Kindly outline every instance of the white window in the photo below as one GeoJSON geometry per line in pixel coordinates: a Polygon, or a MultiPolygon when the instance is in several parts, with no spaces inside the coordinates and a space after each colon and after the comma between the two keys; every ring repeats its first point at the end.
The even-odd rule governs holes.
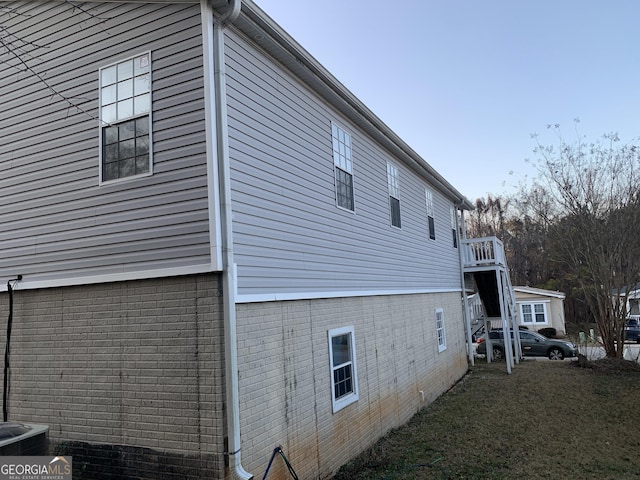
{"type": "Polygon", "coordinates": [[[334,413],[352,403],[358,401],[358,389],[354,329],[353,325],[352,326],[329,330],[328,334],[329,346],[329,352],[332,380],[332,404],[334,413]]]}
{"type": "Polygon", "coordinates": [[[388,163],[387,164],[387,171],[388,185],[389,199],[391,222],[393,226],[400,228],[401,226],[400,200],[399,187],[399,175],[397,167],[388,163]]]}
{"type": "Polygon", "coordinates": [[[348,210],[354,211],[354,193],[353,182],[351,136],[337,125],[332,124],[332,138],[335,180],[336,198],[337,205],[348,210]]]}
{"type": "Polygon", "coordinates": [[[101,162],[100,175],[101,182],[151,173],[151,53],[147,52],[101,68],[99,74],[100,96],[100,158],[101,162]]]}
{"type": "Polygon", "coordinates": [[[535,303],[522,303],[520,306],[521,312],[522,324],[533,325],[540,325],[548,323],[547,314],[547,308],[546,303],[535,303]]]}
{"type": "Polygon", "coordinates": [[[446,350],[446,337],[444,321],[444,312],[442,308],[439,308],[435,310],[436,329],[438,348],[438,352],[442,352],[442,351],[446,350]]]}
{"type": "Polygon", "coordinates": [[[428,223],[429,237],[430,239],[435,240],[435,229],[434,212],[433,195],[431,191],[425,188],[425,192],[426,210],[428,223]]]}
{"type": "Polygon", "coordinates": [[[457,248],[458,244],[457,225],[457,215],[456,208],[452,206],[451,208],[450,206],[451,225],[452,231],[452,243],[454,248],[457,248]]]}

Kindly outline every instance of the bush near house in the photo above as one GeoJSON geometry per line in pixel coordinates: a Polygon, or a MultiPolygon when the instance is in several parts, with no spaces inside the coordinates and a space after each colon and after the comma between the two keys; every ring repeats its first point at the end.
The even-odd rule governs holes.
{"type": "Polygon", "coordinates": [[[551,327],[546,327],[548,328],[543,328],[538,330],[538,333],[546,337],[551,339],[556,338],[557,334],[557,330],[555,328],[551,327]]]}

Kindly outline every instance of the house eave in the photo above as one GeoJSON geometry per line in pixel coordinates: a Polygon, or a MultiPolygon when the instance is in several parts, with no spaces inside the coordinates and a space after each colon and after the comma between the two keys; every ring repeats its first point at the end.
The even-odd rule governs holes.
{"type": "Polygon", "coordinates": [[[234,24],[237,28],[307,84],[325,100],[382,145],[390,152],[454,201],[459,208],[470,210],[474,208],[473,204],[396,134],[308,52],[251,0],[242,0],[242,15],[234,24]]]}
{"type": "Polygon", "coordinates": [[[514,286],[513,289],[516,292],[525,293],[535,295],[550,297],[554,298],[565,299],[566,295],[562,292],[558,291],[554,291],[523,286],[514,286]]]}

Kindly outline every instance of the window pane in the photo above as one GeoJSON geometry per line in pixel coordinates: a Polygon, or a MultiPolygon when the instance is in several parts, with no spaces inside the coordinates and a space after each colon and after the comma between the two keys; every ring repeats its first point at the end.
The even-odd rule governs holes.
{"type": "Polygon", "coordinates": [[[101,109],[101,120],[105,123],[109,124],[114,123],[117,119],[116,104],[110,104],[112,105],[103,106],[101,109]]]}
{"type": "Polygon", "coordinates": [[[150,94],[144,94],[134,98],[134,115],[139,115],[144,114],[149,112],[149,104],[150,94]]]}
{"type": "Polygon", "coordinates": [[[120,159],[124,159],[136,156],[135,155],[135,139],[131,139],[129,140],[121,141],[119,145],[120,145],[119,151],[120,159]]]}
{"type": "Polygon", "coordinates": [[[130,121],[124,123],[119,126],[119,138],[121,141],[131,139],[135,137],[135,121],[130,121]]]}
{"type": "Polygon", "coordinates": [[[387,168],[388,184],[389,195],[399,199],[399,176],[397,168],[391,164],[387,164],[387,168]]]}
{"type": "Polygon", "coordinates": [[[334,367],[350,361],[351,361],[350,355],[349,344],[349,334],[345,335],[341,335],[332,337],[332,349],[333,363],[334,367]]]}
{"type": "Polygon", "coordinates": [[[133,78],[133,60],[129,60],[122,62],[117,65],[117,78],[118,82],[128,79],[133,78]]]}
{"type": "Polygon", "coordinates": [[[149,159],[148,155],[145,155],[141,156],[137,156],[136,159],[136,174],[146,173],[149,172],[149,159]]]}
{"type": "Polygon", "coordinates": [[[150,92],[149,74],[140,76],[134,78],[134,95],[139,95],[150,92]]]}
{"type": "Polygon", "coordinates": [[[117,83],[117,92],[118,100],[122,100],[127,99],[133,97],[133,81],[130,79],[117,83]]]}
{"type": "Polygon", "coordinates": [[[397,198],[390,196],[389,199],[390,203],[391,217],[391,222],[393,226],[401,228],[400,202],[397,198]]]}
{"type": "Polygon", "coordinates": [[[148,135],[149,131],[149,119],[150,118],[146,117],[145,118],[141,118],[136,120],[136,135],[139,136],[148,135]]]}
{"type": "Polygon", "coordinates": [[[334,394],[336,399],[353,392],[352,372],[351,367],[353,365],[349,364],[342,367],[334,370],[334,394]]]}
{"type": "Polygon", "coordinates": [[[111,162],[117,162],[119,158],[118,149],[118,144],[116,143],[114,144],[106,145],[104,148],[104,156],[103,160],[108,163],[111,162]]]}
{"type": "Polygon", "coordinates": [[[101,82],[102,86],[112,85],[116,83],[116,65],[101,69],[101,82]]]}
{"type": "Polygon", "coordinates": [[[433,196],[431,191],[427,190],[425,190],[425,199],[426,205],[427,215],[431,217],[434,217],[433,196]]]}
{"type": "Polygon", "coordinates": [[[118,178],[118,162],[114,162],[112,163],[106,163],[104,164],[103,173],[103,181],[113,180],[114,179],[118,178]]]}
{"type": "Polygon", "coordinates": [[[134,75],[139,75],[149,71],[149,67],[150,63],[149,54],[146,54],[136,58],[134,62],[134,75]]]}
{"type": "Polygon", "coordinates": [[[101,95],[101,105],[111,104],[116,102],[116,85],[111,85],[106,87],[102,88],[101,95]]]}
{"type": "Polygon", "coordinates": [[[104,135],[103,140],[104,144],[109,144],[116,143],[118,140],[118,127],[107,127],[105,128],[104,129],[104,135]]]}
{"type": "Polygon", "coordinates": [[[333,149],[334,165],[344,170],[349,173],[352,171],[351,160],[350,134],[349,134],[336,125],[332,125],[332,145],[333,149]]]}
{"type": "Polygon", "coordinates": [[[337,198],[337,202],[340,207],[352,210],[354,209],[353,190],[353,179],[351,175],[336,167],[336,180],[337,198]]]}
{"type": "Polygon", "coordinates": [[[144,137],[140,137],[136,138],[136,148],[135,146],[136,153],[135,151],[136,156],[144,155],[148,154],[149,150],[148,140],[148,136],[142,136],[144,137]]]}
{"type": "Polygon", "coordinates": [[[430,216],[428,218],[429,238],[431,239],[435,239],[435,227],[434,218],[430,216]]]}
{"type": "Polygon", "coordinates": [[[118,102],[117,107],[117,111],[118,119],[122,119],[133,116],[133,99],[129,99],[124,101],[118,102]]]}
{"type": "Polygon", "coordinates": [[[120,173],[119,171],[120,178],[135,175],[135,158],[123,160],[120,163],[120,173]]]}

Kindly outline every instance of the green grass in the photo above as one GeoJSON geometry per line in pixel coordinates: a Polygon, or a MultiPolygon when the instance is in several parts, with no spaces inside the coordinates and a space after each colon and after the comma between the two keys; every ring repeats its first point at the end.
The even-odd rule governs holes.
{"type": "Polygon", "coordinates": [[[391,432],[359,457],[341,469],[333,480],[383,479],[387,480],[404,479],[640,479],[640,435],[637,414],[640,404],[640,368],[637,364],[603,361],[593,363],[581,362],[555,362],[527,360],[514,367],[512,375],[507,375],[503,361],[488,365],[481,361],[452,389],[418,414],[406,425],[391,432]],[[578,364],[591,368],[578,368],[578,364]]]}

